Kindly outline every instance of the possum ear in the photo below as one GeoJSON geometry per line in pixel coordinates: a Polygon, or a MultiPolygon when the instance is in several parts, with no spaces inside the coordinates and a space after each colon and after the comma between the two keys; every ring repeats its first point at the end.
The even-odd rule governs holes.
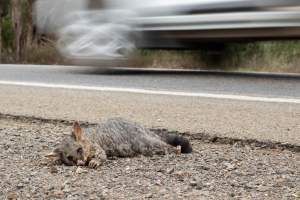
{"type": "Polygon", "coordinates": [[[76,121],[73,125],[72,136],[76,141],[80,141],[82,138],[82,130],[78,122],[76,121]]]}

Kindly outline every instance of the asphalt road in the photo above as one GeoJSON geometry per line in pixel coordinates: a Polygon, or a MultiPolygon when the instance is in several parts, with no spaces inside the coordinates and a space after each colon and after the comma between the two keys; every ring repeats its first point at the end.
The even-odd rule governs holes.
{"type": "Polygon", "coordinates": [[[228,74],[204,72],[171,72],[135,70],[112,70],[106,71],[96,68],[52,66],[31,66],[1,65],[0,70],[0,113],[4,114],[21,115],[54,119],[77,120],[95,122],[111,117],[123,117],[140,122],[149,127],[156,127],[183,132],[212,134],[218,136],[245,139],[254,139],[262,141],[268,140],[285,143],[300,145],[300,77],[295,75],[289,76],[242,74],[228,74]]]}
{"type": "Polygon", "coordinates": [[[300,76],[294,76],[290,77],[282,76],[272,76],[244,74],[227,74],[227,75],[216,73],[186,71],[186,72],[155,71],[133,70],[116,70],[104,71],[96,67],[78,67],[46,66],[32,66],[4,65],[0,67],[0,81],[34,82],[43,83],[88,86],[105,87],[130,88],[182,92],[199,93],[222,94],[270,97],[300,98],[300,76]]]}

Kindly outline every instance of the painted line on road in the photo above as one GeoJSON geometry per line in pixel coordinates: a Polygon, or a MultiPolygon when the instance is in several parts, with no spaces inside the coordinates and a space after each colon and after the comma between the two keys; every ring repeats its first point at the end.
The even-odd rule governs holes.
{"type": "Polygon", "coordinates": [[[281,98],[250,96],[241,95],[219,94],[206,93],[190,92],[171,91],[159,90],[144,89],[134,88],[126,88],[112,87],[90,86],[75,85],[61,84],[54,84],[48,83],[30,82],[8,81],[0,81],[0,84],[4,85],[23,86],[33,87],[50,88],[66,89],[81,90],[94,91],[113,92],[117,92],[132,93],[141,94],[162,95],[175,96],[196,97],[222,99],[232,100],[245,101],[267,102],[274,103],[291,103],[300,104],[300,99],[288,98],[281,98]]]}

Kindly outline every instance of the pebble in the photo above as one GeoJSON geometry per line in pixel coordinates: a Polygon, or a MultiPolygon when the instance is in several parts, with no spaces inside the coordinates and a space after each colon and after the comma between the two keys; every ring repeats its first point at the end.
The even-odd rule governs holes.
{"type": "Polygon", "coordinates": [[[149,193],[145,195],[145,198],[152,198],[153,196],[153,194],[151,193],[149,193]]]}
{"type": "Polygon", "coordinates": [[[192,187],[197,186],[197,181],[193,180],[191,181],[190,182],[190,186],[194,186],[192,187]]]}
{"type": "Polygon", "coordinates": [[[57,198],[63,198],[64,196],[64,192],[60,190],[56,190],[58,191],[53,191],[53,193],[49,195],[50,197],[57,198]]]}
{"type": "Polygon", "coordinates": [[[235,169],[235,165],[232,164],[228,162],[224,162],[223,165],[226,166],[227,170],[231,170],[235,169]]]}
{"type": "Polygon", "coordinates": [[[87,170],[80,167],[77,167],[76,172],[78,174],[87,173],[88,171],[87,170]]]}
{"type": "Polygon", "coordinates": [[[58,171],[57,167],[53,166],[50,166],[50,173],[55,174],[53,173],[58,173],[58,171]]]}
{"type": "Polygon", "coordinates": [[[98,170],[90,170],[82,166],[78,167],[60,166],[55,165],[51,168],[48,162],[42,165],[44,155],[54,148],[61,139],[64,133],[70,133],[70,126],[59,123],[49,123],[36,121],[32,124],[30,120],[25,121],[17,120],[10,120],[0,118],[0,159],[5,165],[0,165],[0,199],[7,199],[16,200],[21,198],[26,199],[105,199],[163,199],[234,199],[295,199],[299,198],[300,187],[299,182],[299,163],[300,157],[299,153],[287,150],[281,151],[267,148],[263,149],[241,145],[235,145],[216,143],[212,143],[208,140],[192,140],[194,152],[190,154],[144,157],[144,156],[129,158],[116,158],[107,162],[98,170]],[[19,133],[21,137],[12,136],[19,133]],[[28,134],[24,134],[27,130],[31,130],[28,134]],[[21,127],[18,129],[11,127],[21,127]]]}
{"type": "Polygon", "coordinates": [[[166,173],[167,171],[167,174],[171,174],[176,170],[173,168],[169,168],[171,169],[167,169],[166,173]]]}
{"type": "Polygon", "coordinates": [[[21,189],[25,186],[21,183],[17,184],[17,189],[21,189]]]}
{"type": "Polygon", "coordinates": [[[9,192],[7,195],[7,200],[17,200],[18,198],[18,197],[17,193],[13,192],[9,192]]]}

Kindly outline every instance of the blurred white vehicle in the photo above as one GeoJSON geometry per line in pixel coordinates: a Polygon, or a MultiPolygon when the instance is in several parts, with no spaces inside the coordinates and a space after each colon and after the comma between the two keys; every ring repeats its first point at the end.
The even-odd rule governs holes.
{"type": "Polygon", "coordinates": [[[126,59],[135,48],[200,48],[206,44],[214,44],[218,43],[260,40],[300,38],[300,0],[294,0],[150,0],[92,0],[88,1],[82,0],[37,0],[36,7],[37,25],[40,32],[57,34],[59,38],[58,45],[59,50],[67,57],[78,59],[99,59],[103,60],[126,59]]]}

